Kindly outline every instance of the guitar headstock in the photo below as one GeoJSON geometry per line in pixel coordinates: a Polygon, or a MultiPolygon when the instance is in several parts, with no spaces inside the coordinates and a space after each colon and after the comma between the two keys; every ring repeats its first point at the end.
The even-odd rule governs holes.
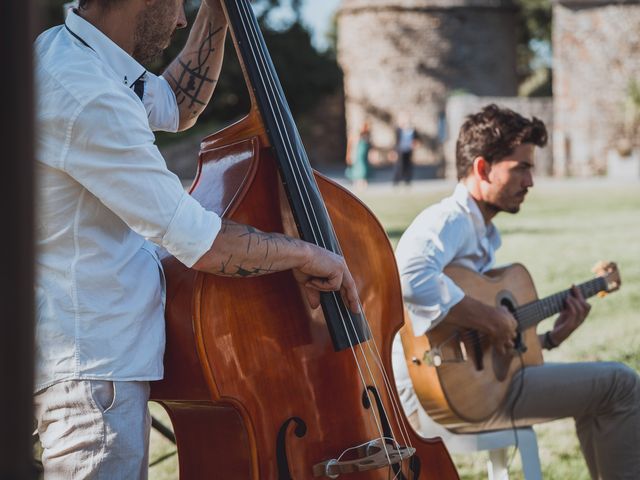
{"type": "Polygon", "coordinates": [[[621,277],[617,265],[613,262],[600,261],[593,267],[592,271],[599,277],[603,278],[606,284],[606,290],[599,293],[598,296],[604,296],[609,293],[619,289],[621,285],[621,277]]]}

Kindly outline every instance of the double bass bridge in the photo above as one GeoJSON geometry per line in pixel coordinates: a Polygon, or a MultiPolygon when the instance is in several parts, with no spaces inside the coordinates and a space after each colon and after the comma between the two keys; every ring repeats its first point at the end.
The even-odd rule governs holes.
{"type": "Polygon", "coordinates": [[[333,479],[337,478],[341,475],[346,474],[368,471],[376,469],[391,468],[399,466],[402,462],[411,458],[416,452],[415,448],[384,442],[380,439],[376,439],[364,445],[353,447],[346,451],[355,452],[355,458],[342,460],[342,456],[337,459],[331,459],[317,464],[313,466],[313,471],[314,477],[327,477],[333,479]]]}

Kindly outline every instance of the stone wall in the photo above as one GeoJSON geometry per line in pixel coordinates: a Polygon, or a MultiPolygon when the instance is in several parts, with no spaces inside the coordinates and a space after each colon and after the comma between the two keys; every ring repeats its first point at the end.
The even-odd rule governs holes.
{"type": "MultiPolygon", "coordinates": [[[[555,2],[553,8],[553,52],[554,78],[553,82],[555,119],[554,132],[556,139],[554,147],[555,174],[581,176],[604,172],[607,154],[623,136],[624,108],[624,99],[632,79],[640,80],[640,4],[636,1],[624,1],[613,4],[600,0],[561,0],[555,2]]],[[[639,139],[633,139],[637,145],[639,139]]]]}
{"type": "Polygon", "coordinates": [[[478,95],[515,95],[517,87],[515,47],[516,43],[515,11],[507,0],[343,0],[338,17],[338,60],[344,73],[347,130],[351,134],[357,131],[365,119],[371,124],[373,145],[381,149],[392,149],[395,140],[394,125],[399,114],[406,112],[420,133],[422,142],[415,156],[417,163],[434,163],[442,160],[438,142],[438,120],[444,111],[447,97],[452,91],[461,90],[478,95]]]}
{"type": "Polygon", "coordinates": [[[501,107],[511,109],[528,118],[537,117],[545,123],[549,134],[549,140],[547,146],[536,151],[536,158],[535,174],[541,176],[551,175],[553,171],[553,99],[549,98],[503,97],[481,97],[466,95],[455,95],[448,100],[446,109],[447,139],[444,146],[445,160],[445,178],[457,179],[455,153],[455,146],[460,128],[468,115],[478,112],[486,105],[493,103],[501,107]]]}

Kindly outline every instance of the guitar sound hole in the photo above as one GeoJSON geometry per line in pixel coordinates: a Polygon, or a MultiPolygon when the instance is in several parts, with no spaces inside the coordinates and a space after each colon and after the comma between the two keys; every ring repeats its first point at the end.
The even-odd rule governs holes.
{"type": "MultiPolygon", "coordinates": [[[[506,308],[512,313],[516,312],[516,307],[513,299],[505,295],[500,298],[499,303],[500,306],[504,306],[506,308]]],[[[515,350],[523,353],[526,351],[526,347],[523,342],[521,332],[518,332],[514,341],[514,346],[515,350]]]]}
{"type": "Polygon", "coordinates": [[[511,299],[504,297],[500,299],[499,305],[502,306],[506,307],[511,313],[515,312],[516,309],[511,299]]]}

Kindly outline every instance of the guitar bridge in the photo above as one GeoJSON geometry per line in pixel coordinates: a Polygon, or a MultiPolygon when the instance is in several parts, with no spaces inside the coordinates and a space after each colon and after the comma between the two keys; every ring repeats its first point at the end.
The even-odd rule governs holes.
{"type": "Polygon", "coordinates": [[[465,345],[460,336],[456,334],[430,350],[425,351],[423,357],[423,361],[430,366],[437,367],[445,363],[462,363],[467,361],[468,357],[465,345]]]}

